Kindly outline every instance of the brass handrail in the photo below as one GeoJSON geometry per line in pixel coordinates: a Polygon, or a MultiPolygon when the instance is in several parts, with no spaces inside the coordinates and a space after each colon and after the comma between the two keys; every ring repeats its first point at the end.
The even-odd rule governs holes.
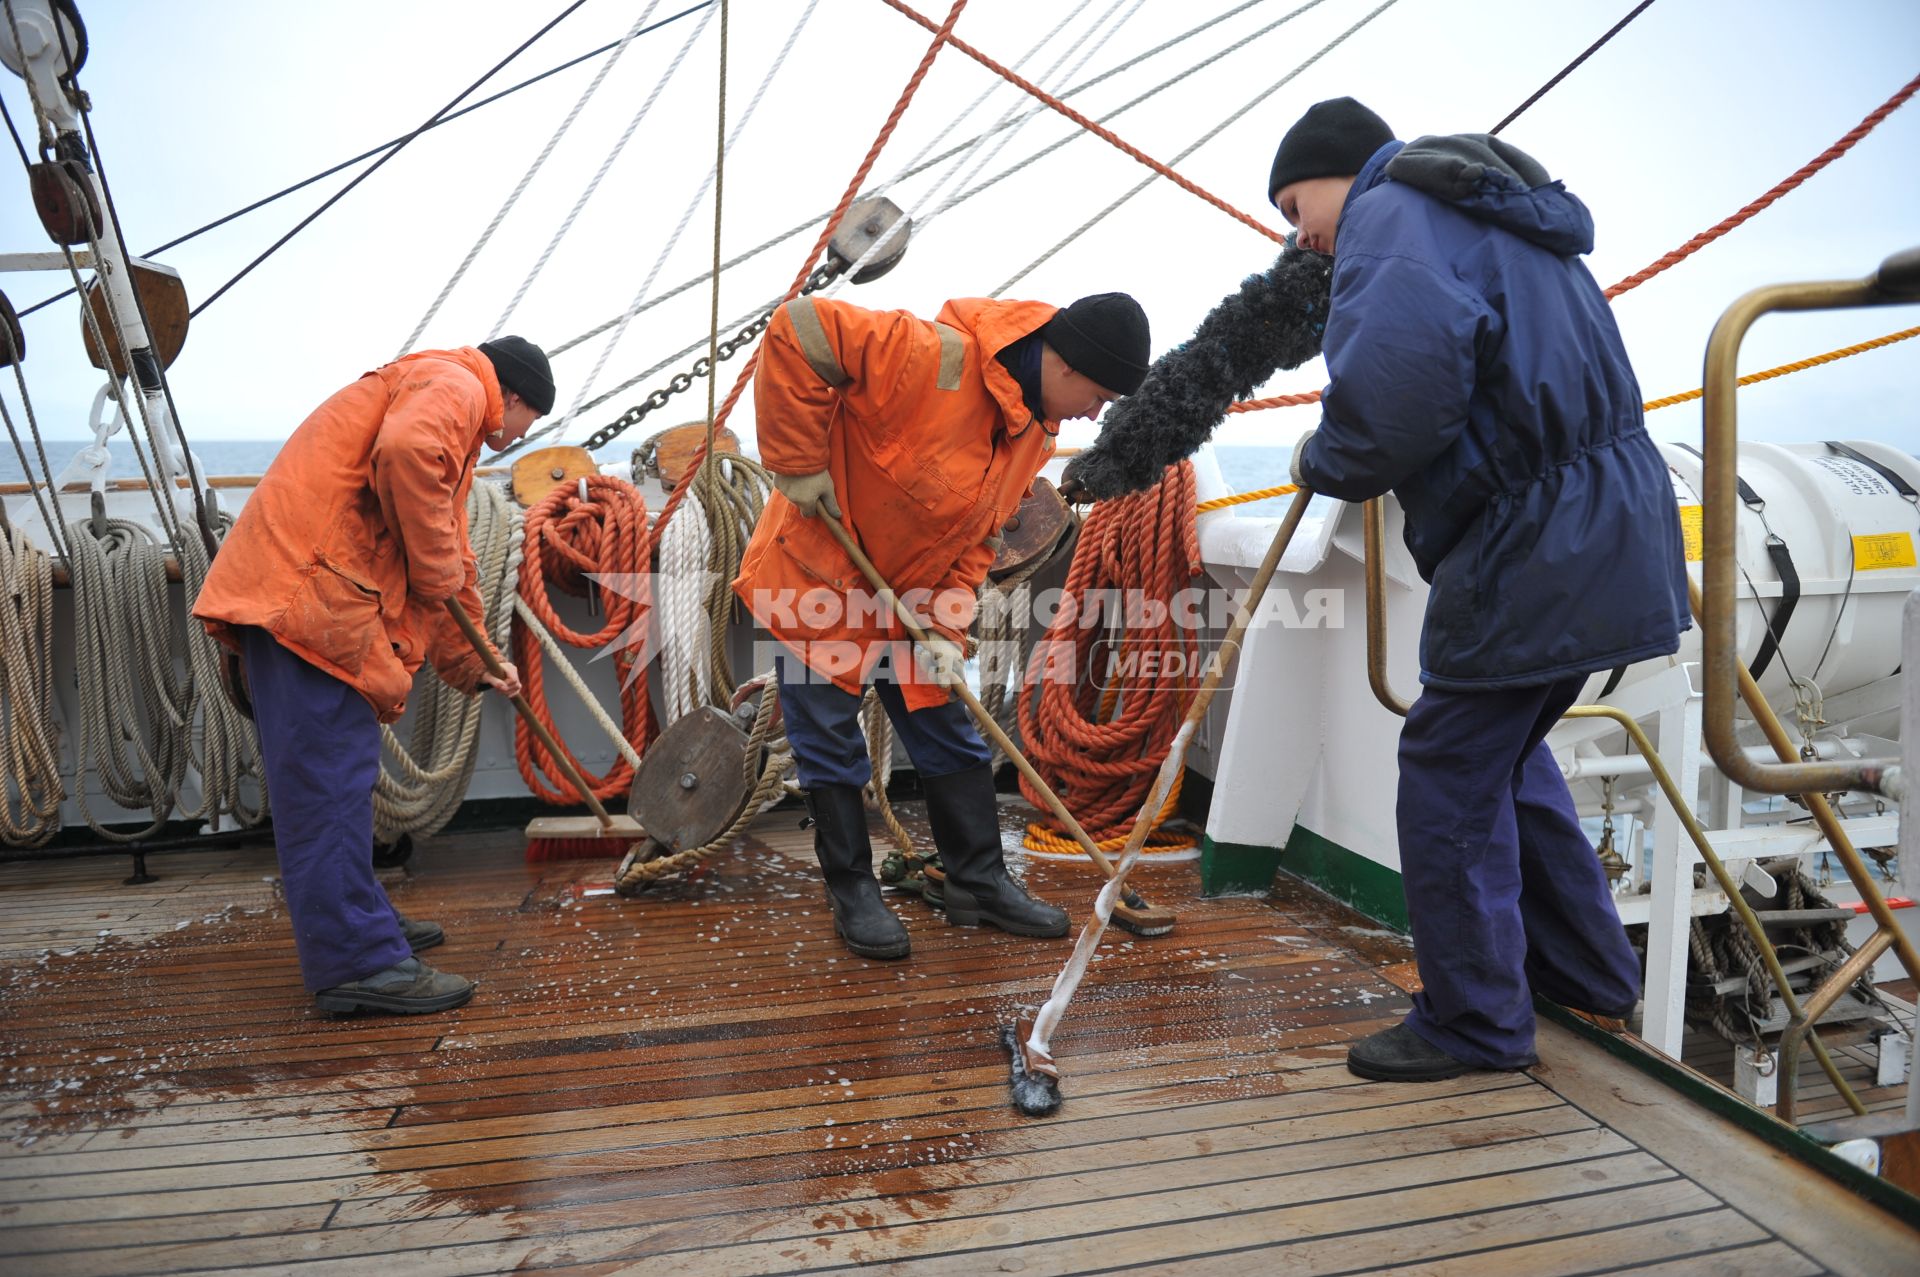
{"type": "Polygon", "coordinates": [[[1920,300],[1920,247],[1889,257],[1874,274],[1863,279],[1776,285],[1753,290],[1734,301],[1715,325],[1706,350],[1703,384],[1703,609],[1699,608],[1703,632],[1704,695],[1703,730],[1708,751],[1728,779],[1745,789],[1768,794],[1863,791],[1899,800],[1904,785],[1899,759],[1757,763],[1745,757],[1735,733],[1734,702],[1740,663],[1735,634],[1737,477],[1737,355],[1746,332],[1762,315],[1781,310],[1816,310],[1897,304],[1920,300]]]}
{"type": "Polygon", "coordinates": [[[1387,710],[1403,718],[1408,714],[1409,703],[1396,695],[1390,685],[1386,665],[1386,641],[1384,579],[1384,498],[1374,498],[1363,503],[1365,600],[1367,635],[1367,660],[1369,683],[1376,698],[1387,710]]]}
{"type": "MultiPolygon", "coordinates": [[[[1608,718],[1622,727],[1646,761],[1667,801],[1758,949],[1791,1019],[1780,1044],[1781,1078],[1775,1112],[1784,1122],[1794,1122],[1799,1045],[1805,1039],[1837,1093],[1856,1115],[1868,1111],[1844,1078],[1815,1028],[1817,1020],[1858,976],[1858,953],[1813,993],[1807,1008],[1800,1004],[1766,932],[1711,845],[1705,831],[1638,722],[1623,710],[1607,705],[1575,705],[1562,718],[1608,718]]],[[[1369,682],[1379,702],[1404,718],[1409,707],[1395,696],[1387,682],[1384,588],[1384,504],[1380,498],[1364,503],[1364,564],[1369,682]]],[[[1826,813],[1821,827],[1876,917],[1893,929],[1860,950],[1876,955],[1905,941],[1854,850],[1823,797],[1810,795],[1810,804],[1817,801],[1816,820],[1826,813]]],[[[1739,669],[1751,711],[1791,758],[1784,732],[1743,666],[1739,669]]],[[[1689,582],[1693,612],[1701,611],[1699,591],[1689,582]]]]}
{"type": "MultiPolygon", "coordinates": [[[[1864,1114],[1867,1110],[1846,1081],[1812,1025],[1831,1003],[1832,997],[1804,1014],[1765,929],[1709,841],[1705,830],[1684,798],[1645,731],[1631,715],[1613,706],[1595,704],[1570,706],[1562,718],[1608,718],[1622,727],[1646,761],[1663,793],[1720,888],[1752,938],[1795,1025],[1805,1024],[1804,1034],[1833,1087],[1855,1114],[1864,1114]]],[[[1780,1054],[1783,1069],[1776,1110],[1783,1121],[1792,1122],[1794,1070],[1786,1067],[1788,1042],[1783,1036],[1780,1054]]],[[[1792,1043],[1797,1058],[1798,1038],[1792,1043]]]]}

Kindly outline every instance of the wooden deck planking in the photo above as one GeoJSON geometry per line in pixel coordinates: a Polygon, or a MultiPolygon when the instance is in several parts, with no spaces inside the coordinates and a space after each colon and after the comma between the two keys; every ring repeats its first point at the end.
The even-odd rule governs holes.
{"type": "MultiPolygon", "coordinates": [[[[1580,1237],[1614,1237],[1614,1266],[1736,1254],[1783,1273],[1821,1268],[1722,1192],[1533,1077],[1482,1074],[1417,1089],[1361,1081],[1342,1067],[1346,1040],[1392,1022],[1407,1004],[1393,977],[1407,953],[1356,916],[1292,890],[1275,901],[1194,899],[1191,866],[1152,867],[1141,888],[1182,917],[1174,935],[1147,941],[1113,932],[1059,1036],[1067,1108],[1044,1123],[1013,1114],[993,1025],[1040,1000],[1070,945],[952,928],[910,898],[897,901],[916,953],[901,965],[851,959],[832,937],[801,834],[781,812],[708,877],[631,900],[577,894],[612,871],[609,861],[526,865],[512,831],[424,843],[412,872],[384,874],[402,911],[443,922],[450,938],[429,960],[481,981],[474,1004],[447,1016],[331,1021],[314,1013],[299,986],[266,855],[231,851],[156,859],[164,884],[122,888],[120,861],[0,867],[0,953],[15,954],[1,987],[0,1112],[16,1135],[0,1155],[0,1270],[55,1274],[206,1271],[476,1273],[516,1270],[756,1273],[862,1265],[884,1271],[1165,1269],[1329,1272],[1417,1265],[1502,1272],[1594,1271],[1580,1237]],[[217,904],[230,893],[252,900],[252,914],[217,904]]],[[[1094,882],[1075,866],[1033,864],[1036,887],[1081,914],[1094,882]]],[[[1882,1223],[1854,1243],[1863,1254],[1912,1237],[1882,1223]]]]}

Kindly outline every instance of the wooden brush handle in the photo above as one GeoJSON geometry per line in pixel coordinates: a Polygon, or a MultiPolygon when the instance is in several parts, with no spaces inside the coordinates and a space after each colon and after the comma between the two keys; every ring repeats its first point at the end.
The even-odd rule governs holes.
{"type": "MultiPolygon", "coordinates": [[[[612,819],[570,757],[561,748],[549,730],[540,720],[523,694],[516,694],[511,699],[514,706],[541,744],[562,768],[605,831],[612,831],[612,819]]],[[[445,601],[447,608],[490,674],[503,680],[506,672],[491,645],[475,624],[456,596],[445,601]]]]}

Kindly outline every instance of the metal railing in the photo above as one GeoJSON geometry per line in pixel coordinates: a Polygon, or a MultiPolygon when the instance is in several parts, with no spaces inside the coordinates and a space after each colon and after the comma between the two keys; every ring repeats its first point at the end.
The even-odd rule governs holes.
{"type": "MultiPolygon", "coordinates": [[[[1753,942],[1790,1018],[1778,1049],[1780,1075],[1775,1114],[1790,1125],[1796,1121],[1798,1063],[1801,1045],[1809,1046],[1836,1093],[1856,1115],[1868,1112],[1814,1028],[1833,1003],[1891,947],[1911,949],[1824,796],[1807,795],[1809,806],[1877,922],[1885,919],[1880,929],[1801,1003],[1764,927],[1712,845],[1705,830],[1643,728],[1629,713],[1612,706],[1595,704],[1570,706],[1563,719],[1605,718],[1620,726],[1646,763],[1667,802],[1753,942]]],[[[1363,510],[1368,672],[1374,694],[1384,707],[1404,718],[1408,708],[1387,683],[1384,568],[1384,505],[1378,498],[1366,503],[1363,510]]],[[[1745,667],[1736,665],[1750,712],[1783,757],[1795,756],[1784,731],[1745,667]]],[[[1697,618],[1702,612],[1700,592],[1690,584],[1692,608],[1697,618]]],[[[1909,1077],[1909,1109],[1919,1095],[1909,1077]]]]}

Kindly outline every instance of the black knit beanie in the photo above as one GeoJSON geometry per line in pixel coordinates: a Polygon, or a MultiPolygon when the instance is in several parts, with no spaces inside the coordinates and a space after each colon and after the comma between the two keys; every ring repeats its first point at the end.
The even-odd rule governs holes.
{"type": "Polygon", "coordinates": [[[1106,389],[1124,395],[1136,392],[1146,377],[1151,348],[1147,316],[1137,301],[1126,293],[1112,292],[1083,297],[1057,312],[1039,331],[1044,341],[1072,368],[1106,389]]]}
{"type": "Polygon", "coordinates": [[[542,415],[551,412],[555,399],[555,387],[548,358],[541,348],[521,337],[509,335],[484,342],[477,348],[489,357],[502,388],[513,392],[542,415]]]}
{"type": "Polygon", "coordinates": [[[1381,117],[1349,96],[1315,103],[1285,134],[1276,152],[1268,184],[1269,200],[1277,205],[1276,192],[1295,182],[1322,177],[1355,176],[1380,147],[1395,138],[1391,129],[1381,117]]]}

